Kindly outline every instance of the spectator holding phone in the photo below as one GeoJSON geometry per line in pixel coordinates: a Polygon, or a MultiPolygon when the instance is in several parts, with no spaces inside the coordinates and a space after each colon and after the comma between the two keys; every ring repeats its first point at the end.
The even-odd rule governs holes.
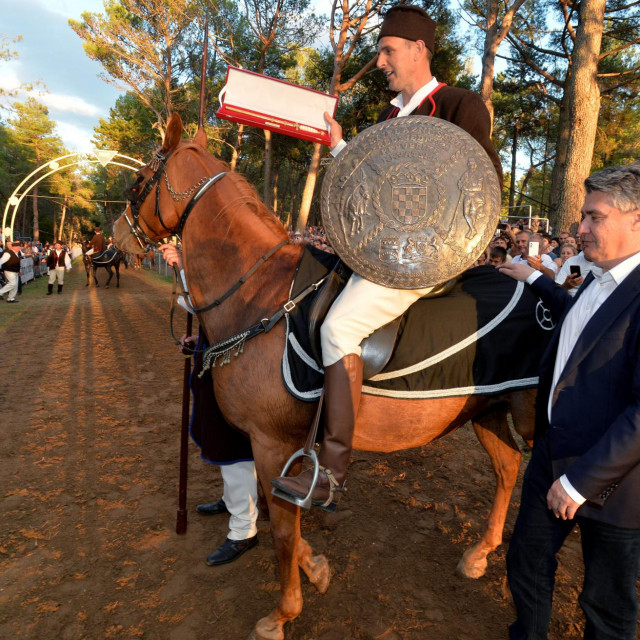
{"type": "MultiPolygon", "coordinates": [[[[556,283],[563,287],[571,296],[575,296],[579,288],[583,283],[586,276],[592,269],[593,263],[587,260],[583,252],[579,252],[575,249],[576,255],[571,255],[567,257],[559,270],[555,279],[556,283]]],[[[563,249],[567,247],[576,248],[570,244],[564,244],[563,249]]]]}
{"type": "Polygon", "coordinates": [[[527,231],[520,231],[516,237],[516,245],[520,253],[512,259],[512,264],[524,263],[548,276],[554,280],[557,272],[557,267],[553,260],[547,255],[540,254],[540,248],[544,246],[543,238],[538,234],[532,234],[527,231]]]}

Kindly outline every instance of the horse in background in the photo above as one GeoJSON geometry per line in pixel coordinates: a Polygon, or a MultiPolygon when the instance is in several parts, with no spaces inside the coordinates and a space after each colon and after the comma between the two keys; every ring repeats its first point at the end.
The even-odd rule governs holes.
{"type": "Polygon", "coordinates": [[[87,278],[86,286],[89,286],[92,276],[96,287],[99,285],[96,273],[97,269],[101,267],[105,269],[108,273],[108,278],[103,288],[108,288],[115,272],[116,276],[116,287],[119,288],[120,275],[119,274],[120,265],[123,261],[127,269],[126,261],[124,261],[124,253],[115,246],[101,253],[88,255],[87,253],[92,245],[86,241],[82,243],[83,261],[87,278]]]}
{"type": "Polygon", "coordinates": [[[143,265],[145,259],[149,261],[150,267],[152,270],[155,266],[155,252],[153,248],[148,244],[142,252],[133,254],[133,269],[141,269],[143,265]]]}

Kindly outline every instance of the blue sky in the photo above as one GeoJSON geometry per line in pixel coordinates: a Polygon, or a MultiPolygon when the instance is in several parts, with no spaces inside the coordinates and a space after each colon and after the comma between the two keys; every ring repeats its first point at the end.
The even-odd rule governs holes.
{"type": "MultiPolygon", "coordinates": [[[[107,118],[109,110],[122,92],[98,77],[103,68],[100,64],[89,59],[82,48],[82,41],[67,24],[69,18],[79,19],[83,11],[104,12],[102,0],[2,0],[2,10],[0,14],[0,34],[6,38],[23,37],[22,41],[11,45],[10,49],[18,51],[18,58],[6,63],[0,61],[0,85],[5,89],[14,89],[21,83],[43,82],[49,92],[40,94],[36,91],[34,97],[48,106],[51,119],[57,122],[57,131],[70,151],[90,152],[93,129],[98,123],[100,117],[107,118]]],[[[21,94],[17,100],[25,100],[25,94],[21,94]]]]}

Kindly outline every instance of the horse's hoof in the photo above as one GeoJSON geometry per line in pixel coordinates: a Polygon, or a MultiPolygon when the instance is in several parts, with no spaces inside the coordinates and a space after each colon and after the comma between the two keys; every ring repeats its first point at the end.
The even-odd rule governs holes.
{"type": "Polygon", "coordinates": [[[485,575],[488,563],[486,558],[482,560],[473,562],[469,562],[463,555],[456,568],[456,573],[466,578],[477,579],[485,575]]]}
{"type": "Polygon", "coordinates": [[[246,640],[284,640],[285,637],[282,624],[273,622],[270,616],[266,616],[257,622],[255,627],[246,640]]]}
{"type": "Polygon", "coordinates": [[[327,591],[330,583],[331,575],[330,567],[327,558],[323,555],[318,555],[313,557],[315,565],[311,575],[309,578],[312,583],[320,594],[325,594],[327,591]]]}

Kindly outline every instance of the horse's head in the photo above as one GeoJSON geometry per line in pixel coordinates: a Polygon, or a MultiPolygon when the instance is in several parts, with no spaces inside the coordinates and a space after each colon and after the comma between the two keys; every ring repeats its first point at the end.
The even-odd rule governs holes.
{"type": "Polygon", "coordinates": [[[138,170],[136,182],[127,191],[133,221],[143,242],[151,241],[155,242],[172,235],[179,231],[184,223],[183,214],[191,199],[197,191],[212,175],[214,163],[219,165],[219,171],[224,171],[226,165],[206,152],[207,140],[204,130],[200,127],[192,141],[182,140],[183,124],[179,115],[175,112],[169,121],[162,146],[156,153],[151,162],[138,170]]]}

